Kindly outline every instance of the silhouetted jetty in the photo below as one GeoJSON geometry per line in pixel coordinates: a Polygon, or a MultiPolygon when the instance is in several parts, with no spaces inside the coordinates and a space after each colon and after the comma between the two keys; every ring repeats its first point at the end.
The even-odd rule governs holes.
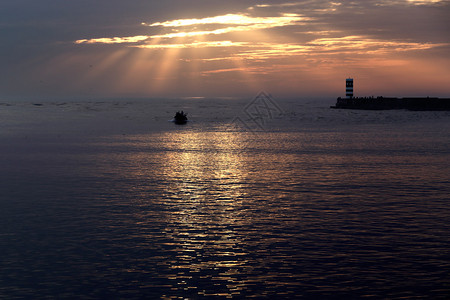
{"type": "Polygon", "coordinates": [[[336,104],[330,108],[344,109],[378,110],[404,109],[418,111],[446,111],[450,110],[450,98],[424,97],[399,98],[387,97],[383,97],[365,97],[337,98],[336,104]]]}
{"type": "Polygon", "coordinates": [[[353,95],[354,82],[353,78],[346,78],[346,98],[338,97],[335,105],[330,108],[345,109],[378,110],[382,110],[403,109],[419,111],[446,111],[450,110],[450,98],[424,97],[395,98],[393,97],[354,97],[353,95]]]}

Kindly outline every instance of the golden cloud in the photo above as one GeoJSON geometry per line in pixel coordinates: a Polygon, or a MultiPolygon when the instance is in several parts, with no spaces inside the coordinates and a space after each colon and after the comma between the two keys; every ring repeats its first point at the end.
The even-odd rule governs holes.
{"type": "Polygon", "coordinates": [[[179,31],[162,34],[145,36],[121,37],[107,38],[85,39],[78,40],[74,43],[81,44],[108,44],[131,43],[136,43],[144,41],[148,39],[159,39],[163,38],[168,39],[212,35],[219,35],[234,32],[238,32],[273,28],[299,24],[310,19],[298,14],[285,14],[275,17],[254,17],[242,14],[229,14],[219,16],[196,19],[183,19],[160,22],[150,24],[142,23],[142,25],[151,27],[158,26],[173,28],[182,27],[187,27],[185,31],[179,31]],[[189,30],[189,26],[200,25],[227,25],[226,27],[210,30],[189,30]],[[237,25],[235,26],[227,26],[229,25],[237,25]]]}

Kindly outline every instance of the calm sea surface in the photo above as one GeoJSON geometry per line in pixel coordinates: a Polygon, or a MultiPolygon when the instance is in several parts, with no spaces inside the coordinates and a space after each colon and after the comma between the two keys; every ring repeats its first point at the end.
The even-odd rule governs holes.
{"type": "Polygon", "coordinates": [[[398,299],[419,298],[448,299],[450,293],[450,112],[370,111],[333,110],[328,108],[334,101],[287,100],[261,103],[229,99],[177,99],[171,100],[85,102],[3,102],[0,108],[0,298],[159,299],[243,298],[247,297],[281,299],[306,298],[322,299],[381,298],[398,299]],[[184,126],[178,126],[168,121],[177,109],[188,111],[191,122],[184,126]]]}

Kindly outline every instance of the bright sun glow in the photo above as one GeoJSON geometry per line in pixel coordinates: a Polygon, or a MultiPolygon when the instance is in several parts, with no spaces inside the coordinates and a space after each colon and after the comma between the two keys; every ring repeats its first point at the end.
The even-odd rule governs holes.
{"type": "Polygon", "coordinates": [[[252,17],[247,15],[237,14],[228,14],[226,15],[218,16],[199,19],[184,19],[161,22],[157,22],[149,25],[150,26],[178,27],[197,25],[215,24],[219,24],[250,25],[266,25],[270,27],[279,26],[283,26],[296,23],[296,22],[307,19],[297,14],[284,14],[278,17],[252,17]]]}

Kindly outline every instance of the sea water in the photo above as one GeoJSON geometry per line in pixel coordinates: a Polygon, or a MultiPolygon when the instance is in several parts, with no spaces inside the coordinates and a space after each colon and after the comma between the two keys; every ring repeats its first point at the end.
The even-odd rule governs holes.
{"type": "Polygon", "coordinates": [[[3,101],[0,110],[0,298],[164,299],[241,298],[248,297],[278,299],[309,298],[390,298],[448,298],[450,294],[450,112],[436,112],[332,110],[333,101],[302,99],[207,99],[184,99],[113,100],[97,101],[3,101]],[[189,123],[182,126],[169,122],[178,109],[188,113],[189,123]]]}

